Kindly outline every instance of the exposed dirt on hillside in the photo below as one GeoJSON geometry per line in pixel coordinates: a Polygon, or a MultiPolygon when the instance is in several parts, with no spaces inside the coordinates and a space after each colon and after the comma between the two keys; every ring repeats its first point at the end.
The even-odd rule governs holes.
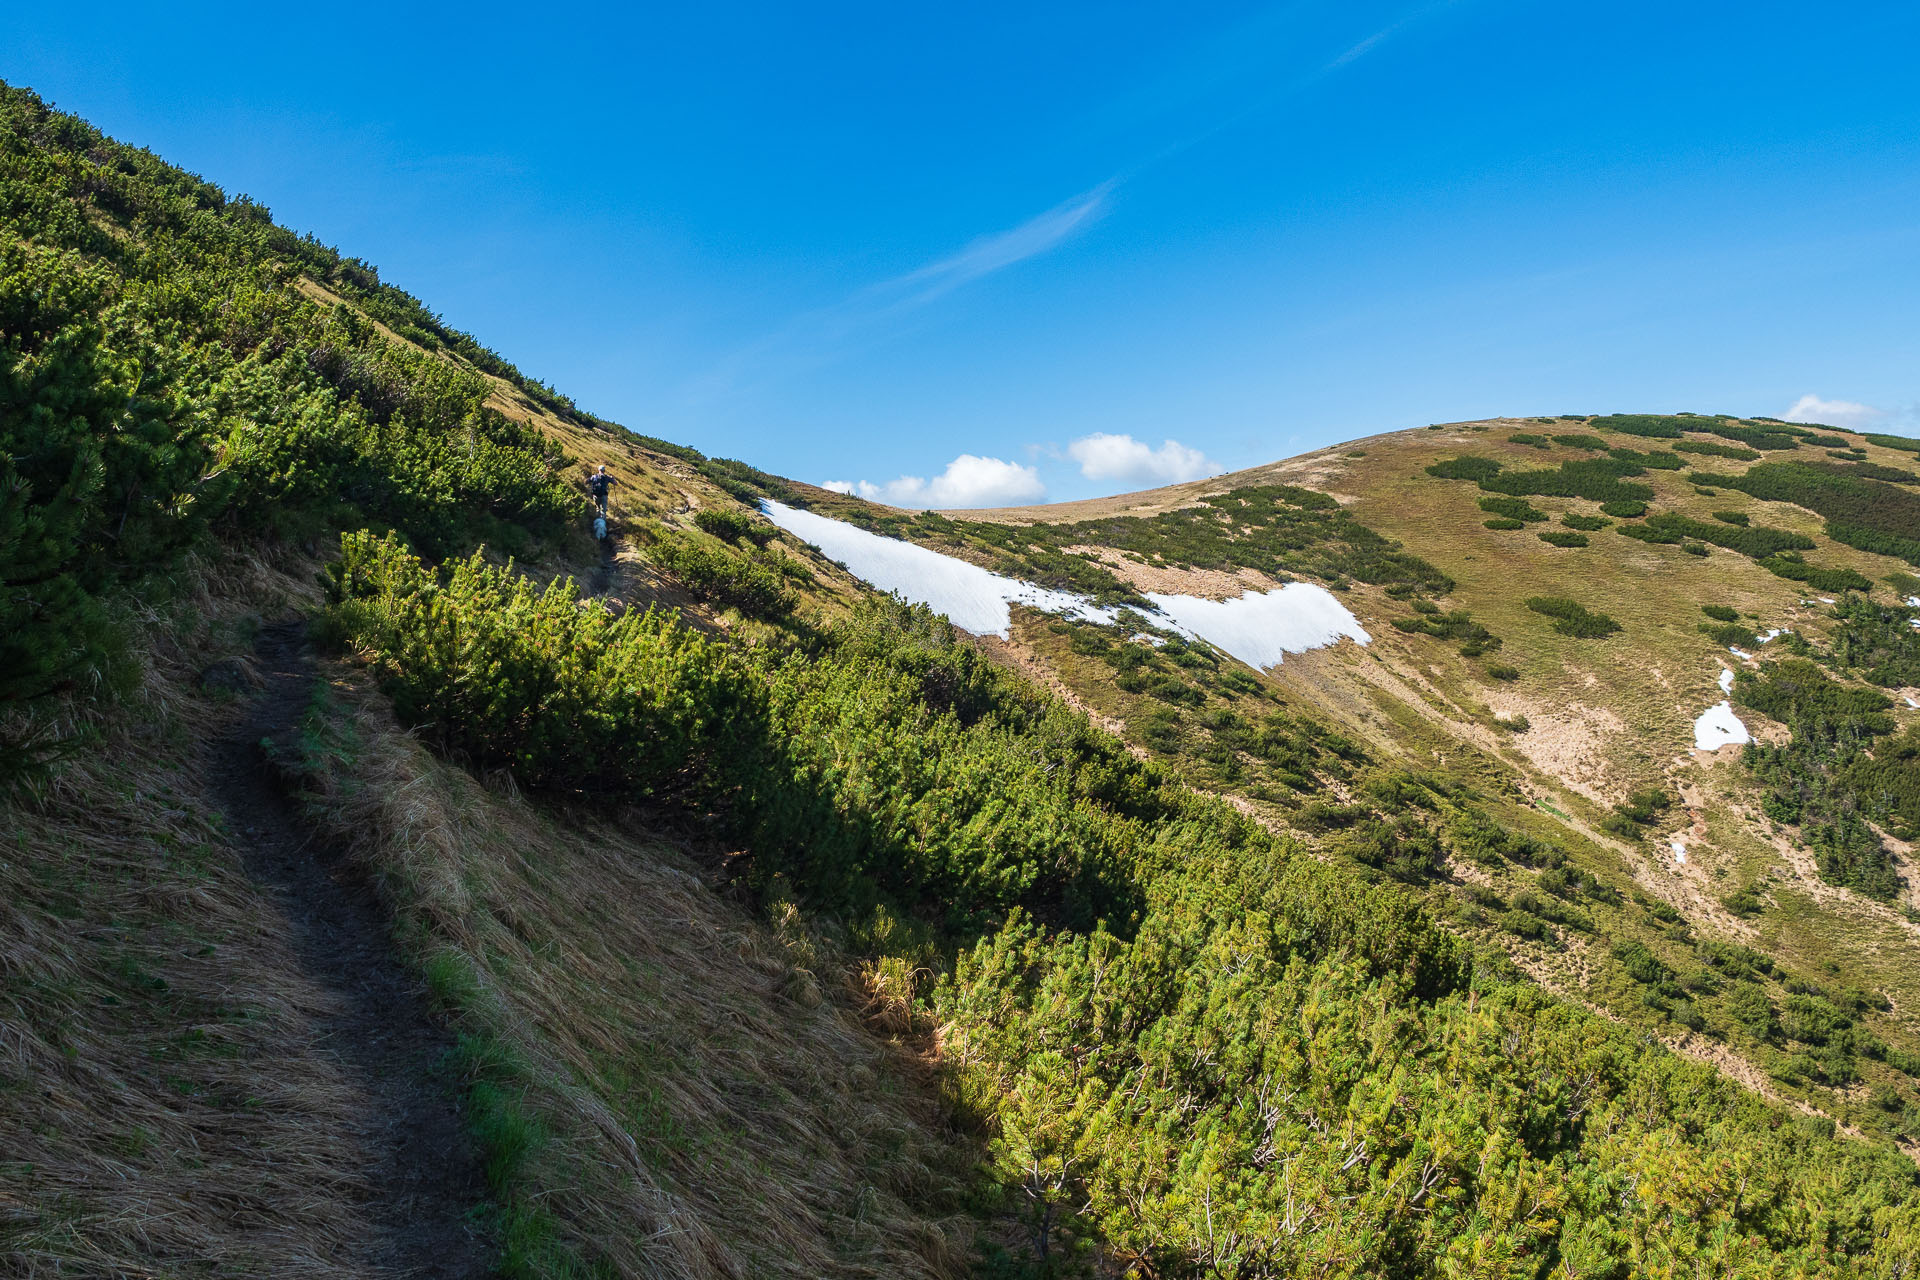
{"type": "Polygon", "coordinates": [[[1505,693],[1489,699],[1494,712],[1510,719],[1524,714],[1530,727],[1513,736],[1513,746],[1535,767],[1570,789],[1600,804],[1609,805],[1620,799],[1626,790],[1612,772],[1609,745],[1628,729],[1624,721],[1611,710],[1566,702],[1552,702],[1505,693]]]}
{"type": "Polygon", "coordinates": [[[246,867],[282,917],[286,934],[308,975],[331,997],[331,1008],[321,1017],[315,1051],[337,1063],[357,1094],[355,1123],[365,1155],[364,1264],[374,1272],[462,1279],[490,1274],[490,1249],[471,1215],[485,1195],[479,1163],[448,1084],[434,1075],[452,1040],[428,1018],[421,992],[393,953],[383,913],[370,887],[357,880],[341,850],[317,839],[286,796],[273,764],[274,754],[293,750],[316,677],[304,646],[304,624],[292,621],[265,628],[255,649],[266,686],[209,752],[209,778],[246,867]]]}
{"type": "Polygon", "coordinates": [[[1115,575],[1132,588],[1143,593],[1182,594],[1213,600],[1236,600],[1250,591],[1267,591],[1277,584],[1252,568],[1230,571],[1193,568],[1181,568],[1146,562],[1109,547],[1082,545],[1062,548],[1068,553],[1090,555],[1114,571],[1115,575]]]}

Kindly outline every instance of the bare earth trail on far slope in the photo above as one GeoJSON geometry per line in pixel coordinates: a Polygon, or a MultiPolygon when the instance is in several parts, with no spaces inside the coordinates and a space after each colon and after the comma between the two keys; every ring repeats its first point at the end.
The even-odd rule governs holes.
{"type": "Polygon", "coordinates": [[[288,940],[311,978],[332,997],[333,1009],[320,1021],[315,1051],[335,1060],[360,1097],[359,1136],[367,1164],[356,1173],[368,1188],[364,1264],[378,1273],[461,1280],[492,1275],[490,1247],[473,1214],[485,1194],[480,1164],[449,1083],[435,1071],[453,1040],[429,1018],[421,992],[390,944],[384,910],[342,851],[319,838],[288,798],[271,759],[274,749],[292,746],[317,678],[301,621],[266,626],[255,647],[265,686],[210,753],[211,780],[247,869],[284,918],[288,940]]]}

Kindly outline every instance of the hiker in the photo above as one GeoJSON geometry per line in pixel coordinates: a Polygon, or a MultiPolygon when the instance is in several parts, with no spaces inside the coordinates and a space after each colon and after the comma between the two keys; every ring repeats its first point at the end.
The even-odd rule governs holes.
{"type": "Polygon", "coordinates": [[[608,474],[605,464],[600,464],[587,480],[587,485],[601,516],[606,515],[610,487],[617,483],[614,477],[608,474]]]}

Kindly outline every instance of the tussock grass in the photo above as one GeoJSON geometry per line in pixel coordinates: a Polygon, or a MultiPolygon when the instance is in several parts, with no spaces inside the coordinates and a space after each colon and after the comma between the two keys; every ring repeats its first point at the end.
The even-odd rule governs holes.
{"type": "MultiPolygon", "coordinates": [[[[641,818],[580,812],[555,818],[520,801],[504,775],[483,786],[398,733],[384,707],[349,680],[332,687],[300,762],[315,820],[350,846],[393,910],[400,946],[460,1039],[447,1067],[485,1152],[502,1271],[510,1276],[945,1276],[961,1272],[974,1222],[959,1211],[973,1147],[954,1132],[927,1058],[887,1037],[926,1034],[906,976],[853,972],[793,920],[772,931],[703,885],[688,858],[646,838],[641,818]]],[[[318,1042],[332,996],[303,971],[278,906],[251,881],[218,822],[197,749],[234,713],[227,698],[198,691],[194,678],[212,658],[244,653],[258,618],[316,604],[311,561],[293,555],[197,561],[165,606],[126,605],[149,636],[139,687],[113,709],[76,702],[43,709],[88,747],[0,811],[0,1273],[33,1275],[365,1276],[376,1151],[358,1089],[318,1042]]]]}
{"type": "Polygon", "coordinates": [[[509,1273],[604,1272],[640,1276],[941,1276],[958,1274],[972,1227],[959,1208],[972,1148],[952,1132],[945,1103],[921,1084],[905,1049],[888,1050],[855,1016],[863,1004],[881,1028],[904,1033],[911,1023],[911,974],[853,972],[790,911],[769,931],[703,884],[697,863],[650,835],[640,815],[587,810],[553,815],[520,800],[504,777],[491,789],[435,758],[394,724],[383,702],[356,681],[338,687],[359,750],[314,774],[314,812],[355,846],[394,903],[404,948],[419,961],[462,1035],[462,1066],[496,1190],[509,1273]]]}
{"type": "Polygon", "coordinates": [[[91,736],[87,749],[63,763],[34,791],[0,802],[0,1271],[10,1275],[364,1276],[363,1236],[372,1143],[351,1082],[316,1046],[318,1018],[332,998],[301,970],[279,907],[250,881],[203,788],[196,745],[218,731],[224,708],[190,686],[198,667],[245,632],[248,607],[307,591],[260,561],[206,563],[178,613],[165,618],[135,602],[157,629],[152,647],[138,657],[145,677],[128,701],[136,713],[52,709],[91,736]]]}

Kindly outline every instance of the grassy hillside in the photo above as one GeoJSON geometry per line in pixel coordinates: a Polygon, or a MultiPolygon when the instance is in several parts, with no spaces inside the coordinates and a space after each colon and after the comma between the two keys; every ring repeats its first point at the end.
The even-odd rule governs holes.
{"type": "Polygon", "coordinates": [[[1243,798],[1263,819],[1377,875],[1420,887],[1460,934],[1504,951],[1545,984],[1733,1072],[1754,1087],[1906,1147],[1920,1134],[1914,1079],[1915,926],[1907,740],[1920,640],[1910,608],[1913,445],[1893,438],[1768,422],[1679,415],[1467,422],[1376,437],[1214,480],[1059,507],[914,516],[808,494],[819,508],[1017,574],[1118,598],[1153,589],[1225,598],[1298,576],[1333,584],[1376,641],[1294,656],[1262,680],[1224,656],[1142,651],[1105,628],[1027,615],[1016,625],[1011,654],[1203,787],[1243,798]],[[1410,773],[1465,789],[1504,827],[1547,845],[1546,866],[1462,854],[1430,822],[1409,833],[1401,785],[1380,779],[1410,773]],[[1693,751],[1692,719],[1723,698],[1722,673],[1739,673],[1730,697],[1761,741],[1750,750],[1693,751]],[[1284,540],[1253,515],[1276,493],[1301,494],[1284,540]],[[1316,725],[1342,747],[1332,770],[1298,749],[1316,725]],[[1797,1019],[1811,999],[1840,1014],[1817,1029],[1797,1019]],[[1780,693],[1786,672],[1800,672],[1811,699],[1780,693]],[[1379,551],[1356,562],[1354,527],[1379,551]],[[1766,962],[1727,965],[1728,946],[1766,962]],[[1388,569],[1421,564],[1418,579],[1388,569]]]}
{"type": "MultiPolygon", "coordinates": [[[[1742,911],[1682,913],[1651,868],[1676,811],[1657,755],[1603,752],[1592,775],[1542,764],[1489,703],[1503,689],[1616,715],[1651,743],[1686,715],[1639,709],[1646,682],[1590,655],[1653,626],[1609,571],[1644,585],[1690,574],[1747,622],[1799,582],[1682,527],[1671,544],[1587,529],[1584,549],[1482,526],[1481,496],[1588,513],[1512,474],[1551,452],[1466,427],[1307,460],[1118,512],[908,520],[602,423],[508,366],[352,261],[279,229],[260,211],[9,89],[0,102],[0,387],[6,397],[0,572],[7,582],[5,999],[10,1049],[0,1067],[0,1255],[16,1273],[368,1274],[425,1263],[442,1274],[720,1276],[1905,1274],[1920,1263],[1920,1184],[1893,1137],[1907,1093],[1903,990],[1817,967],[1836,909],[1788,932],[1792,887],[1741,874],[1742,911]],[[1307,573],[1342,586],[1383,640],[1258,675],[1199,645],[1129,646],[1032,614],[1005,651],[869,592],[758,516],[762,495],[808,502],[1123,601],[1187,574],[1214,585],[1307,573]],[[586,543],[578,467],[605,459],[621,473],[612,546],[586,543]],[[1432,546],[1357,496],[1371,474],[1447,516],[1432,546]],[[1790,1062],[1773,1090],[1845,1115],[1858,1137],[1730,1078],[1766,1050],[1790,1062]],[[1493,490],[1423,471],[1471,451],[1493,490]],[[1712,1049],[1676,1055],[1648,1028],[1693,1027],[1712,1049]],[[1516,592],[1618,616],[1616,635],[1558,604],[1530,610],[1516,592]],[[1512,555],[1496,590],[1472,556],[1512,555]],[[422,1146],[442,1110],[466,1136],[422,1146]]],[[[1846,820],[1894,789],[1880,719],[1852,672],[1904,670],[1901,619],[1807,650],[1816,670],[1755,673],[1738,695],[1822,746],[1820,788],[1790,795],[1764,761],[1687,766],[1703,823],[1765,786],[1786,830],[1834,826],[1832,875],[1873,867],[1846,820]]],[[[1827,570],[1874,563],[1880,530],[1843,482],[1808,562],[1827,570]]],[[[1709,645],[1688,615],[1657,640],[1674,691],[1709,645]]],[[[1747,529],[1818,525],[1755,496],[1747,529]]],[[[1741,425],[1728,447],[1779,447],[1780,431],[1741,425]]]]}

